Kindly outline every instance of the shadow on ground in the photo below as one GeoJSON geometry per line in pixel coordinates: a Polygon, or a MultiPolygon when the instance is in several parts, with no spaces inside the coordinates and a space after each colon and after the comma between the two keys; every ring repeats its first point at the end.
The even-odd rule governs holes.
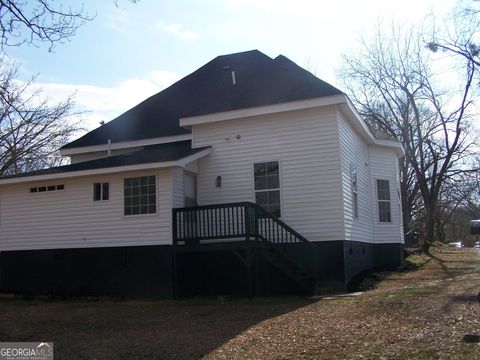
{"type": "Polygon", "coordinates": [[[196,359],[215,349],[251,327],[263,321],[295,310],[312,303],[310,299],[289,297],[251,300],[235,300],[222,302],[215,299],[198,299],[175,302],[171,301],[114,301],[110,300],[88,301],[50,301],[7,299],[0,299],[0,341],[54,341],[56,356],[60,359],[196,359]]]}

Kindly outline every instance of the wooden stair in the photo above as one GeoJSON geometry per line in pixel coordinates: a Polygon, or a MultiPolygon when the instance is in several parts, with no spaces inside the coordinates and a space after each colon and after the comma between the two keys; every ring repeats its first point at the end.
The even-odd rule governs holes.
{"type": "Polygon", "coordinates": [[[272,246],[265,249],[261,254],[274,266],[300,286],[301,288],[309,293],[313,293],[316,286],[316,281],[314,277],[309,274],[294,262],[278,251],[272,246]]]}
{"type": "MultiPolygon", "coordinates": [[[[260,252],[266,259],[270,263],[295,282],[303,289],[310,293],[314,293],[318,286],[318,260],[317,247],[281,220],[254,203],[246,202],[221,204],[173,209],[172,213],[173,237],[173,243],[175,251],[181,251],[185,248],[197,248],[207,244],[211,247],[212,241],[225,244],[232,241],[241,241],[245,244],[261,248],[260,252]]],[[[249,261],[245,261],[247,267],[253,266],[249,261]]]]}

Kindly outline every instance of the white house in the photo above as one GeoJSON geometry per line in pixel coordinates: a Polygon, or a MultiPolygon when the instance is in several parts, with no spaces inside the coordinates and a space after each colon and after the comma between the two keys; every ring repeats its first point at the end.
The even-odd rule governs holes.
{"type": "Polygon", "coordinates": [[[170,297],[174,294],[213,293],[246,293],[269,294],[347,285],[356,274],[374,267],[399,265],[403,260],[403,234],[401,213],[398,160],[404,154],[400,142],[377,138],[361,118],[346,95],[280,55],[273,59],[256,50],[218,57],[165,90],[149,98],[117,118],[63,147],[59,152],[71,158],[70,165],[0,179],[0,290],[14,292],[134,294],[170,297]]]}

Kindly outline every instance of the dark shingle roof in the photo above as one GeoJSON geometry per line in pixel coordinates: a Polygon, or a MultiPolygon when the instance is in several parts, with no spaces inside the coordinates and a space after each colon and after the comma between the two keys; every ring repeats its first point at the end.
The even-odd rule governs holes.
{"type": "Polygon", "coordinates": [[[134,151],[130,153],[112,156],[104,158],[77,163],[58,167],[54,167],[46,169],[24,173],[17,175],[0,177],[0,180],[4,179],[20,177],[26,177],[39,175],[56,174],[89,170],[118,167],[132,165],[176,161],[185,158],[208,148],[206,147],[191,149],[191,140],[157,145],[147,146],[141,150],[134,151]]]}
{"type": "Polygon", "coordinates": [[[292,101],[341,94],[340,90],[319,79],[287,58],[281,55],[273,59],[257,50],[227,55],[219,56],[197,70],[166,89],[147,99],[110,122],[90,132],[78,139],[64,146],[63,149],[105,144],[110,140],[116,142],[138,140],[149,138],[188,134],[189,130],[179,127],[179,119],[183,117],[194,116],[292,101]],[[236,85],[232,84],[232,71],[235,71],[236,85]]]}

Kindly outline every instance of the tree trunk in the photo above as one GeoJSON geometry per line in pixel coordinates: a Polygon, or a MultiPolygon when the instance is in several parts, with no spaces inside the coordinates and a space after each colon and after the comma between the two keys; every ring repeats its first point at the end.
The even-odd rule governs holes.
{"type": "Polygon", "coordinates": [[[410,191],[408,181],[408,168],[405,157],[403,157],[400,162],[400,174],[401,180],[400,184],[401,194],[402,216],[403,224],[403,228],[404,234],[409,232],[411,229],[410,227],[411,225],[412,207],[409,200],[410,195],[410,191]]]}
{"type": "Polygon", "coordinates": [[[431,245],[435,239],[435,228],[436,220],[437,206],[435,201],[433,201],[428,204],[426,204],[425,209],[425,216],[423,234],[423,242],[422,246],[424,252],[428,253],[431,245]]]}

